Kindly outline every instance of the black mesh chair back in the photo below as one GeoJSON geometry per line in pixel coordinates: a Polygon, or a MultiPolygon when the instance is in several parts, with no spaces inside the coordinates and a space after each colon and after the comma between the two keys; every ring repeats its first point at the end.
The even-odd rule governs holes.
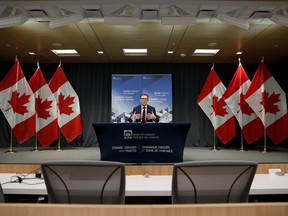
{"type": "Polygon", "coordinates": [[[62,203],[85,204],[125,204],[125,164],[120,162],[79,160],[72,160],[70,161],[49,161],[41,163],[41,167],[48,194],[48,199],[49,203],[62,203]]]}
{"type": "Polygon", "coordinates": [[[0,203],[1,203],[5,202],[3,188],[2,190],[1,182],[0,185],[0,203]]]}
{"type": "Polygon", "coordinates": [[[248,202],[250,188],[257,169],[258,163],[253,161],[222,160],[214,161],[203,161],[183,162],[174,164],[173,168],[172,183],[172,204],[199,203],[229,203],[248,202]]]}

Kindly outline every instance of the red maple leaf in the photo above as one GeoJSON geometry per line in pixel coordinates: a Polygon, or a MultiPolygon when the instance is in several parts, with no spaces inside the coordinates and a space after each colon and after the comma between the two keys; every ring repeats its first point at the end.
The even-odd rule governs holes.
{"type": "Polygon", "coordinates": [[[11,106],[12,110],[13,108],[14,113],[18,113],[23,115],[28,112],[28,110],[26,106],[23,106],[29,102],[30,95],[25,95],[25,93],[24,93],[19,97],[20,92],[14,91],[12,93],[11,100],[8,101],[11,106]]]}
{"type": "Polygon", "coordinates": [[[277,105],[274,104],[280,101],[279,99],[280,95],[281,94],[276,94],[273,92],[270,96],[269,98],[268,94],[269,96],[269,93],[265,91],[263,92],[262,93],[262,101],[261,103],[264,108],[264,109],[266,113],[270,112],[271,113],[276,114],[276,113],[281,110],[279,110],[277,105]]]}
{"type": "Polygon", "coordinates": [[[225,102],[221,97],[218,101],[218,97],[214,95],[213,94],[213,99],[211,107],[213,108],[215,115],[216,117],[216,115],[225,116],[225,114],[228,114],[226,110],[226,108],[222,108],[226,106],[226,104],[225,102]]]}
{"type": "Polygon", "coordinates": [[[72,113],[73,113],[72,107],[68,107],[74,103],[74,98],[76,97],[72,97],[68,96],[64,99],[64,95],[61,94],[63,93],[60,93],[58,102],[58,106],[60,111],[60,114],[64,114],[69,115],[72,113]]]}
{"type": "Polygon", "coordinates": [[[48,101],[47,99],[42,102],[42,100],[39,96],[35,101],[36,105],[36,111],[38,115],[39,119],[40,118],[46,119],[51,116],[48,110],[47,112],[47,109],[51,108],[52,101],[48,101]]]}
{"type": "Polygon", "coordinates": [[[240,109],[238,112],[241,110],[243,114],[250,115],[253,113],[254,113],[254,112],[247,102],[244,100],[244,96],[242,93],[240,96],[240,101],[239,105],[240,109]]]}

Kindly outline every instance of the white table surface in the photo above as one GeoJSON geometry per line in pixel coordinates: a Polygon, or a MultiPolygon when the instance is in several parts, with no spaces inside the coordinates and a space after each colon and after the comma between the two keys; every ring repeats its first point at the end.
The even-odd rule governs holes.
{"type": "Polygon", "coordinates": [[[277,194],[288,194],[288,173],[283,176],[279,176],[275,174],[256,174],[254,177],[250,190],[249,194],[252,195],[277,194]]]}
{"type": "MultiPolygon", "coordinates": [[[[148,176],[136,175],[134,176],[126,176],[126,196],[171,196],[171,188],[172,176],[166,175],[154,175],[148,176]]],[[[17,174],[5,173],[0,173],[0,180],[5,195],[6,194],[45,195],[47,195],[46,187],[43,179],[36,179],[34,174],[29,175],[25,177],[21,183],[12,181],[17,181],[17,174]]],[[[288,174],[282,176],[278,176],[274,174],[256,174],[252,183],[249,195],[259,195],[284,194],[288,194],[288,174]]],[[[22,177],[21,175],[18,176],[22,177]]]]}

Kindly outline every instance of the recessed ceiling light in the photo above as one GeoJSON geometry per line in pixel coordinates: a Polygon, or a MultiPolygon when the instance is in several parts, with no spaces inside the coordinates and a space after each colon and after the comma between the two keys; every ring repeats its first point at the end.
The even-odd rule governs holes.
{"type": "Polygon", "coordinates": [[[51,45],[57,47],[63,46],[61,45],[63,44],[59,43],[56,42],[51,45]]]}
{"type": "Polygon", "coordinates": [[[33,55],[37,55],[33,52],[28,52],[28,54],[33,55]]]}
{"type": "Polygon", "coordinates": [[[147,56],[147,49],[123,49],[123,52],[125,56],[147,56]]]}
{"type": "Polygon", "coordinates": [[[104,52],[102,51],[97,51],[98,54],[104,54],[104,52]]]}
{"type": "Polygon", "coordinates": [[[238,55],[241,55],[242,53],[243,52],[239,51],[235,53],[238,55]]]}
{"type": "Polygon", "coordinates": [[[218,49],[195,49],[194,54],[193,52],[192,56],[213,56],[220,50],[218,49]]]}
{"type": "Polygon", "coordinates": [[[210,42],[212,43],[208,43],[208,46],[213,47],[211,46],[216,46],[218,44],[215,42],[210,42]]]}
{"type": "Polygon", "coordinates": [[[79,56],[79,53],[74,49],[57,49],[59,50],[55,49],[50,50],[58,56],[63,57],[78,56],[79,56]]]}
{"type": "Polygon", "coordinates": [[[175,52],[172,51],[168,51],[168,54],[173,54],[175,52]]]}
{"type": "Polygon", "coordinates": [[[181,53],[180,55],[181,57],[185,57],[187,55],[185,53],[181,53]]]}

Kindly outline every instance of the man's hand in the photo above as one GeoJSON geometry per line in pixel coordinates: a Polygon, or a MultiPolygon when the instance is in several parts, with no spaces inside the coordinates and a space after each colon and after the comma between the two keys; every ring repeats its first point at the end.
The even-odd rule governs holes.
{"type": "Polygon", "coordinates": [[[151,120],[155,120],[156,118],[155,114],[153,113],[148,113],[148,119],[151,120]]]}
{"type": "Polygon", "coordinates": [[[134,112],[131,118],[132,120],[133,121],[141,119],[140,118],[140,114],[137,114],[134,112]]]}

